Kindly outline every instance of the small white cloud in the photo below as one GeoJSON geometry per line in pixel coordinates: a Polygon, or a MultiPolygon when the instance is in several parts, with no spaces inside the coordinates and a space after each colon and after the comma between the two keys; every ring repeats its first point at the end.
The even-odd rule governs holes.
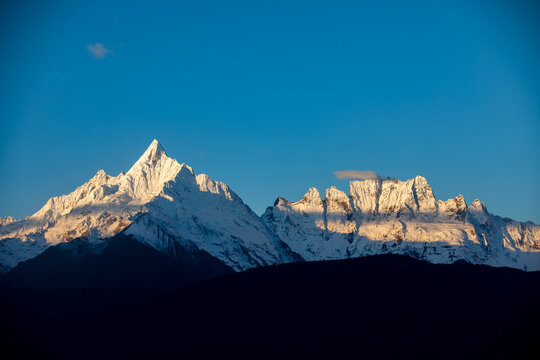
{"type": "Polygon", "coordinates": [[[380,177],[378,174],[373,171],[369,170],[365,171],[353,170],[346,170],[342,171],[338,171],[334,172],[334,175],[339,179],[379,179],[380,177]]]}
{"type": "Polygon", "coordinates": [[[96,59],[101,59],[106,57],[110,54],[113,54],[113,51],[109,48],[100,43],[97,43],[93,44],[88,44],[87,49],[88,53],[96,59]]]}

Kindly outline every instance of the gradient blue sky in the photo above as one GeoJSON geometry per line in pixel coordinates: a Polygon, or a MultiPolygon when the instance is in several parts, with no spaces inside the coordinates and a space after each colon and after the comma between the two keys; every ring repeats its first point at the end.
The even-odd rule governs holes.
{"type": "Polygon", "coordinates": [[[0,97],[0,216],[24,217],[38,210],[51,196],[69,193],[102,169],[113,176],[128,169],[156,137],[170,156],[230,185],[258,215],[279,196],[297,201],[311,185],[322,191],[333,184],[347,192],[349,181],[336,179],[332,172],[345,169],[372,170],[384,176],[406,179],[421,174],[427,178],[437,198],[446,199],[461,193],[469,203],[478,196],[492,213],[540,223],[540,37],[539,8],[536,1],[397,1],[387,2],[245,1],[116,2],[106,1],[3,1],[0,10],[0,38],[2,43],[0,97]],[[110,50],[99,60],[86,49],[98,42],[110,50]]]}

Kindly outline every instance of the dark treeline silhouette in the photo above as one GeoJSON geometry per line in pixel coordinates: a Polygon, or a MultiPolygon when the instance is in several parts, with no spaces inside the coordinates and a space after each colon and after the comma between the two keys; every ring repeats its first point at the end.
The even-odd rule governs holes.
{"type": "Polygon", "coordinates": [[[177,288],[145,289],[4,289],[0,297],[1,357],[70,359],[93,358],[272,358],[367,358],[419,358],[448,359],[539,358],[538,343],[540,336],[540,273],[527,273],[519,270],[466,264],[436,265],[397,255],[381,255],[357,259],[280,265],[231,274],[177,288]]]}
{"type": "Polygon", "coordinates": [[[5,286],[20,288],[46,289],[67,288],[164,288],[183,285],[233,272],[235,271],[213,256],[202,250],[181,245],[175,241],[170,242],[169,254],[164,253],[138,241],[131,236],[122,232],[109,239],[106,246],[97,253],[92,253],[89,242],[83,238],[78,239],[49,248],[36,257],[19,264],[4,277],[5,286]]]}

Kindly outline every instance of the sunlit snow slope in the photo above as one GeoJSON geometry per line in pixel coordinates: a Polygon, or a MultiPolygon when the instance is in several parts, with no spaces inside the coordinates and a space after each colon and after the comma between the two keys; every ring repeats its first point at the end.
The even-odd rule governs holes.
{"type": "Polygon", "coordinates": [[[190,167],[168,157],[159,143],[155,140],[127,173],[112,177],[101,170],[91,179],[70,194],[51,198],[38,212],[24,220],[13,222],[5,221],[6,225],[0,226],[0,270],[6,272],[22,261],[35,257],[48,247],[77,238],[86,238],[96,253],[106,244],[108,238],[122,231],[135,236],[139,240],[174,256],[174,242],[206,251],[236,270],[242,270],[253,267],[290,261],[292,258],[283,244],[276,243],[260,220],[228,186],[203,174],[197,176],[190,167]]]}
{"type": "Polygon", "coordinates": [[[337,259],[386,253],[403,254],[436,263],[451,263],[461,259],[473,263],[512,267],[530,270],[540,270],[540,227],[530,222],[522,223],[490,214],[483,203],[476,199],[468,207],[461,195],[446,201],[436,200],[430,187],[425,178],[418,176],[413,179],[402,181],[391,179],[377,179],[351,182],[348,195],[334,187],[327,189],[323,200],[316,188],[311,188],[299,202],[291,202],[279,197],[273,207],[269,207],[262,218],[270,229],[295,252],[299,254],[306,260],[337,259]]]}

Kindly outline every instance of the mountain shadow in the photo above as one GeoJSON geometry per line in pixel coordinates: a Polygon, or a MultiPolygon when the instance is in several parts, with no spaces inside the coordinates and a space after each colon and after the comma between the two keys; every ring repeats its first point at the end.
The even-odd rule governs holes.
{"type": "Polygon", "coordinates": [[[514,269],[465,264],[432,264],[399,255],[380,255],[356,259],[279,265],[245,271],[172,289],[136,290],[90,289],[38,290],[13,289],[0,297],[0,324],[4,353],[10,351],[20,358],[129,358],[255,358],[334,359],[338,358],[371,359],[458,359],[539,358],[538,341],[540,337],[540,273],[529,273],[514,269]]]}
{"type": "Polygon", "coordinates": [[[174,241],[174,257],[168,255],[136,240],[130,235],[120,233],[110,239],[102,249],[94,249],[86,239],[76,239],[70,242],[51,247],[38,256],[19,264],[5,276],[5,286],[11,287],[40,289],[49,288],[112,288],[116,289],[135,288],[155,288],[177,286],[234,272],[231,268],[209,254],[193,247],[189,249],[174,241]]]}

